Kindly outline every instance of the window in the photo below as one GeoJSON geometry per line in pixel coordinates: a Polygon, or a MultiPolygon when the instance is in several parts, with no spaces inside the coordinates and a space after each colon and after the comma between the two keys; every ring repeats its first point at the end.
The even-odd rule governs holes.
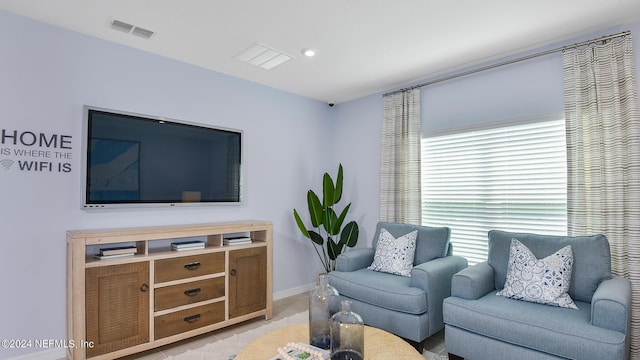
{"type": "Polygon", "coordinates": [[[422,138],[422,224],[429,226],[447,226],[451,228],[454,253],[466,257],[472,265],[486,260],[488,246],[487,231],[494,229],[510,231],[543,233],[553,235],[566,235],[566,148],[564,120],[561,114],[553,120],[535,120],[520,124],[422,138]]]}

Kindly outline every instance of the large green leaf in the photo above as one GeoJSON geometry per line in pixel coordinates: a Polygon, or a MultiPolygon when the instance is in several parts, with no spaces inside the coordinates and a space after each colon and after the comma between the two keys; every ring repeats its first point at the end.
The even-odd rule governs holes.
{"type": "Polygon", "coordinates": [[[358,238],[359,234],[359,229],[357,223],[354,221],[350,221],[352,222],[347,223],[341,233],[340,237],[340,241],[345,245],[349,247],[354,247],[357,243],[358,238]]]}
{"type": "Polygon", "coordinates": [[[323,222],[323,207],[317,195],[310,189],[307,194],[307,198],[309,211],[312,224],[312,226],[316,228],[320,226],[323,222]]]}
{"type": "Polygon", "coordinates": [[[318,245],[323,246],[324,242],[324,238],[321,235],[314,231],[309,231],[310,239],[315,243],[318,245]]]}
{"type": "Polygon", "coordinates": [[[298,226],[298,227],[303,235],[308,238],[310,238],[310,236],[307,230],[305,225],[299,215],[296,209],[294,209],[294,217],[298,226]]]}
{"type": "Polygon", "coordinates": [[[340,226],[336,227],[336,225],[338,222],[338,218],[333,208],[326,208],[324,212],[323,220],[323,224],[325,229],[329,235],[335,235],[339,234],[340,226]]]}
{"type": "Polygon", "coordinates": [[[351,204],[349,203],[343,210],[338,218],[337,218],[336,222],[332,224],[332,234],[335,235],[339,233],[343,223],[351,204]]]}
{"type": "Polygon", "coordinates": [[[331,260],[335,260],[342,252],[343,245],[339,242],[338,243],[334,242],[332,238],[330,236],[327,240],[327,250],[329,257],[331,260]]]}
{"type": "Polygon", "coordinates": [[[335,190],[333,196],[333,203],[335,204],[339,202],[341,198],[342,194],[343,184],[343,169],[341,163],[339,166],[337,178],[336,177],[335,190]]]}
{"type": "Polygon", "coordinates": [[[335,187],[334,183],[332,179],[328,173],[325,173],[323,177],[323,204],[325,208],[333,206],[335,203],[334,199],[335,187]]]}

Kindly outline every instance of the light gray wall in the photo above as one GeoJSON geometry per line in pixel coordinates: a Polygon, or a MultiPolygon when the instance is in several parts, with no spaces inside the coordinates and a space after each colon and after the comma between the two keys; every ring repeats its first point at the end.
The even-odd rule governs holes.
{"type": "Polygon", "coordinates": [[[563,112],[563,89],[562,60],[560,52],[549,55],[524,61],[425,87],[421,90],[422,120],[422,130],[424,134],[440,133],[462,128],[480,126],[487,123],[492,123],[554,113],[563,112]]]}
{"type": "Polygon", "coordinates": [[[336,163],[343,163],[344,181],[343,197],[352,203],[350,213],[358,223],[360,231],[359,241],[357,247],[370,246],[375,227],[379,217],[379,195],[380,173],[379,169],[380,157],[380,140],[382,124],[383,106],[381,95],[373,95],[367,97],[336,105],[334,116],[332,120],[334,128],[333,135],[334,146],[332,155],[336,163]]]}
{"type": "MultiPolygon", "coordinates": [[[[462,128],[487,126],[486,124],[564,112],[562,52],[556,52],[526,60],[427,86],[421,89],[422,130],[424,134],[447,132],[462,128]]],[[[634,35],[634,58],[636,74],[640,74],[640,22],[626,26],[608,29],[599,32],[560,42],[505,58],[476,66],[478,68],[577,43],[628,30],[634,35]]]]}
{"type": "MultiPolygon", "coordinates": [[[[69,229],[106,228],[258,219],[272,221],[274,225],[274,293],[285,295],[313,282],[321,267],[312,248],[301,238],[293,221],[292,208],[306,208],[306,190],[320,184],[322,174],[334,168],[332,145],[331,109],[323,103],[182,63],[5,13],[0,11],[0,130],[8,134],[28,132],[71,136],[70,149],[15,145],[12,138],[6,136],[0,146],[0,158],[17,161],[8,171],[0,166],[0,223],[2,246],[0,253],[0,273],[2,277],[2,305],[0,309],[0,339],[65,339],[65,232],[69,229]],[[82,108],[84,104],[107,108],[244,130],[244,204],[240,206],[218,206],[172,209],[81,211],[81,160],[82,108]],[[18,161],[51,161],[53,171],[18,171],[18,161]],[[49,158],[17,157],[13,151],[25,149],[51,151],[49,158]],[[71,172],[58,172],[57,163],[69,163],[71,172]],[[70,158],[57,159],[53,151],[69,154],[70,158]]],[[[44,349],[0,349],[0,359],[44,349]]]]}

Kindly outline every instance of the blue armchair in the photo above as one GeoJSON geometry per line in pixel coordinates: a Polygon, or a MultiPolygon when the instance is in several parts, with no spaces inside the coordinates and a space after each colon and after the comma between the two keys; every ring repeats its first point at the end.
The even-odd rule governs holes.
{"type": "Polygon", "coordinates": [[[352,300],[352,310],[362,316],[365,324],[391,332],[409,341],[422,353],[425,339],[444,328],[442,308],[443,299],[450,295],[452,275],[467,266],[467,260],[458,256],[452,256],[452,246],[450,242],[450,229],[445,227],[440,228],[385,222],[379,222],[377,226],[371,248],[356,248],[340,255],[337,259],[336,271],[328,273],[329,283],[338,290],[341,299],[352,300]],[[366,269],[372,264],[382,228],[397,238],[417,229],[415,255],[410,277],[366,269]]]}
{"type": "Polygon", "coordinates": [[[444,300],[445,344],[450,359],[493,360],[510,359],[531,360],[550,359],[611,360],[628,358],[629,345],[631,290],[630,281],[622,277],[612,276],[609,243],[604,235],[573,237],[515,233],[493,230],[488,233],[489,245],[488,261],[469,267],[454,275],[452,281],[452,296],[444,300]],[[568,293],[578,309],[565,308],[497,296],[497,292],[506,286],[511,239],[516,239],[530,250],[537,259],[545,258],[570,244],[573,252],[572,274],[568,293]]]}

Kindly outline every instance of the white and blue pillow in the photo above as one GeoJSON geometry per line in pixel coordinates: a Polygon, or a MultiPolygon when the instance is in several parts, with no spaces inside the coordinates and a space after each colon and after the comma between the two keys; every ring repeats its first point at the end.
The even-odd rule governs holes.
{"type": "Polygon", "coordinates": [[[515,299],[573,309],[578,309],[568,293],[572,274],[573,256],[571,245],[566,246],[546,258],[538,260],[528,248],[515,238],[511,242],[505,286],[497,295],[515,299]]]}
{"type": "Polygon", "coordinates": [[[371,270],[389,273],[404,276],[410,276],[415,254],[416,242],[418,231],[415,230],[396,239],[393,235],[383,228],[380,231],[379,239],[376,246],[373,263],[367,268],[371,270]]]}

